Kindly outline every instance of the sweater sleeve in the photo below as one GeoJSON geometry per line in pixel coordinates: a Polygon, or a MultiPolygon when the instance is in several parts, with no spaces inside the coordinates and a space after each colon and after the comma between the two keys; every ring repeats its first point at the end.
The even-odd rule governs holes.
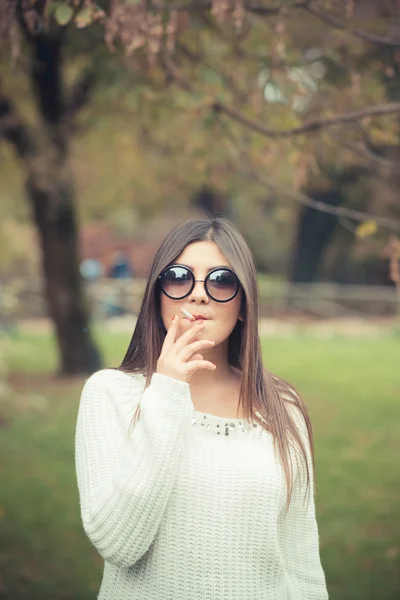
{"type": "Polygon", "coordinates": [[[308,464],[310,465],[310,488],[306,492],[307,477],[306,466],[302,455],[296,459],[299,468],[294,470],[295,476],[291,500],[288,511],[286,513],[286,503],[279,519],[279,539],[286,571],[288,576],[291,593],[289,597],[298,600],[328,600],[328,594],[325,576],[320,560],[319,535],[315,507],[313,485],[314,485],[309,440],[305,423],[302,417],[300,422],[298,409],[296,409],[297,416],[296,421],[300,426],[299,431],[306,450],[308,464]]]}
{"type": "MultiPolygon", "coordinates": [[[[118,385],[110,381],[110,369],[96,372],[87,380],[83,388],[78,413],[75,440],[75,462],[83,526],[87,535],[102,557],[107,561],[118,566],[129,567],[139,560],[149,548],[156,534],[176,476],[186,429],[193,409],[189,384],[155,373],[148,388],[142,393],[140,401],[140,417],[129,435],[123,425],[115,403],[115,396],[118,392],[118,385]]],[[[138,402],[132,402],[132,417],[138,402]]]]}

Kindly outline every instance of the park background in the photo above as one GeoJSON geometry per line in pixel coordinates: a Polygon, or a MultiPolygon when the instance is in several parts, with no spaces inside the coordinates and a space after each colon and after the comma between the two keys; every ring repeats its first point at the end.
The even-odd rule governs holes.
{"type": "Polygon", "coordinates": [[[295,384],[307,403],[314,428],[318,493],[316,500],[322,559],[331,600],[397,600],[400,596],[400,492],[398,462],[400,434],[398,403],[400,386],[399,229],[400,6],[396,0],[300,0],[248,2],[228,0],[177,2],[168,1],[4,0],[0,5],[0,280],[1,287],[0,354],[0,598],[18,600],[27,598],[94,599],[101,583],[102,561],[82,531],[74,467],[74,433],[80,394],[85,378],[99,367],[120,365],[130,340],[152,256],[167,233],[181,221],[212,214],[230,218],[248,240],[256,259],[260,289],[260,330],[265,366],[295,384]],[[129,267],[121,278],[116,267],[122,258],[129,267]]]}

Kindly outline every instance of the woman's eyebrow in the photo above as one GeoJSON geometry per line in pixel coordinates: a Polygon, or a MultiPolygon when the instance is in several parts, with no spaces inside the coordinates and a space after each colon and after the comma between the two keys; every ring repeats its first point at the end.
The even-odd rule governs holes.
{"type": "MultiPolygon", "coordinates": [[[[206,269],[208,272],[214,269],[219,268],[231,268],[227,265],[218,265],[216,266],[206,267],[206,269]]],[[[193,271],[195,270],[194,267],[186,264],[183,266],[185,266],[192,270],[193,271]]]]}

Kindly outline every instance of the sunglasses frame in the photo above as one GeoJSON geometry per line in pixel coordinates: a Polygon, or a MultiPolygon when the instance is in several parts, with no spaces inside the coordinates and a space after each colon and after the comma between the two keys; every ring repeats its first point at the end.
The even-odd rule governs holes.
{"type": "Polygon", "coordinates": [[[161,291],[169,298],[173,300],[181,300],[185,298],[190,295],[194,288],[196,281],[203,281],[205,291],[208,297],[212,300],[219,303],[225,303],[230,301],[234,299],[238,293],[241,285],[238,277],[235,272],[231,269],[227,267],[217,267],[213,269],[209,272],[204,280],[195,280],[195,275],[191,269],[181,264],[172,264],[165,268],[162,272],[158,277],[158,280],[160,280],[161,287],[161,291]],[[170,268],[178,267],[186,270],[191,273],[193,278],[191,288],[186,294],[181,297],[177,298],[170,296],[165,290],[162,281],[164,275],[170,268]],[[228,271],[233,274],[237,282],[237,288],[233,296],[232,296],[226,300],[219,300],[214,298],[209,292],[207,287],[207,283],[210,276],[215,272],[220,270],[224,270],[228,271]]]}

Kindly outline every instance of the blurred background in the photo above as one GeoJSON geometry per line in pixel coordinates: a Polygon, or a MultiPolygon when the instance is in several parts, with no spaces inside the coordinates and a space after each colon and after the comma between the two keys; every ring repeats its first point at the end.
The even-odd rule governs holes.
{"type": "Polygon", "coordinates": [[[398,466],[400,366],[400,121],[400,2],[396,0],[260,0],[256,3],[239,0],[149,0],[2,0],[0,7],[0,549],[0,599],[45,598],[86,600],[97,596],[103,563],[82,532],[74,466],[74,433],[80,394],[85,379],[100,367],[119,366],[130,341],[152,258],[166,234],[184,220],[213,214],[230,218],[247,239],[257,261],[260,295],[260,330],[265,366],[296,385],[306,401],[314,427],[318,492],[316,500],[322,559],[331,600],[395,600],[400,598],[400,491],[398,466]]]}

